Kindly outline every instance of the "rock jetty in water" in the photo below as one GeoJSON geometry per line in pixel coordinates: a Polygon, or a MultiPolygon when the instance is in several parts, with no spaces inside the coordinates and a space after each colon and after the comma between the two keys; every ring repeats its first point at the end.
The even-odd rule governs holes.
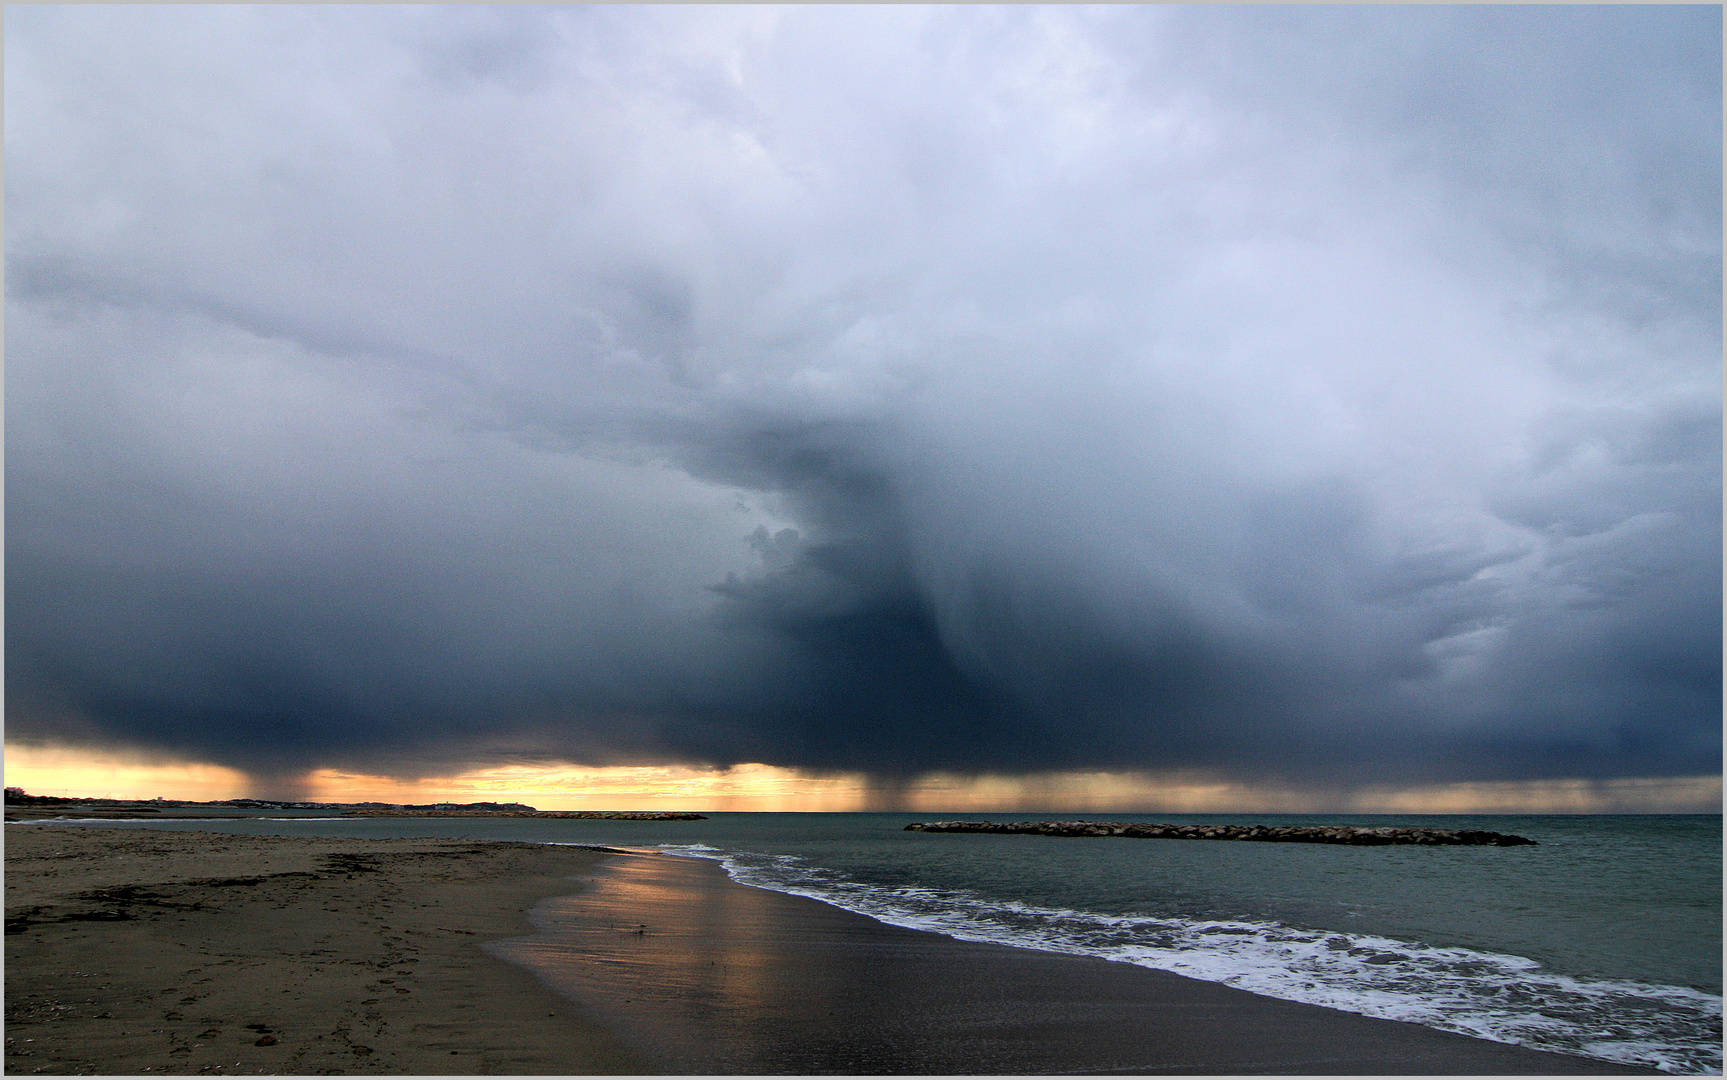
{"type": "Polygon", "coordinates": [[[638,812],[618,811],[456,810],[395,809],[351,809],[342,816],[387,817],[508,817],[664,821],[706,820],[706,816],[697,813],[656,811],[638,812]]]}
{"type": "Polygon", "coordinates": [[[1070,821],[1019,822],[943,821],[908,824],[905,831],[1023,834],[1065,837],[1109,837],[1325,843],[1369,846],[1392,845],[1465,845],[1510,846],[1532,845],[1537,842],[1524,837],[1481,830],[1389,827],[1228,825],[1182,825],[1070,821]]]}

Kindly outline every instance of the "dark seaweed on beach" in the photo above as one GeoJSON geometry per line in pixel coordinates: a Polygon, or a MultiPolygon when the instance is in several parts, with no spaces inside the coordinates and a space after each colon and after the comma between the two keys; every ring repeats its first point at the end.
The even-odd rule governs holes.
{"type": "Polygon", "coordinates": [[[363,873],[378,872],[380,868],[376,864],[375,860],[362,856],[343,853],[324,857],[324,862],[327,869],[339,873],[363,873]]]}

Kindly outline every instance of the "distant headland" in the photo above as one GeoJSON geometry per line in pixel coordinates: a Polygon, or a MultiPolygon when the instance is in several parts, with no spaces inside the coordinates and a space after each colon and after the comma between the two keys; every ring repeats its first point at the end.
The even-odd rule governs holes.
{"type": "Polygon", "coordinates": [[[360,807],[344,811],[344,816],[375,817],[445,817],[472,816],[665,821],[670,820],[706,820],[705,815],[689,812],[651,811],[541,811],[518,804],[504,804],[505,808],[494,808],[499,804],[438,804],[430,807],[360,807]]]}
{"type": "Polygon", "coordinates": [[[333,815],[367,817],[466,817],[489,816],[631,820],[705,820],[705,815],[686,812],[650,811],[542,811],[522,803],[475,802],[467,803],[399,804],[376,802],[344,803],[252,799],[246,798],[202,802],[170,799],[129,800],[33,795],[18,787],[4,788],[7,820],[69,816],[143,818],[169,811],[183,811],[171,816],[196,817],[248,816],[258,811],[317,811],[333,815]]]}

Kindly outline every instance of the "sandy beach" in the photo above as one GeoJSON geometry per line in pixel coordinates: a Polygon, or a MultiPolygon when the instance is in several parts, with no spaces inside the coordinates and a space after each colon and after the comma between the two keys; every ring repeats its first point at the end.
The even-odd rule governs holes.
{"type": "Polygon", "coordinates": [[[1270,998],[1120,963],[977,943],[887,925],[813,900],[737,885],[710,861],[523,844],[438,840],[309,839],[95,827],[15,825],[6,828],[8,1070],[15,1073],[726,1074],[1039,1074],[1072,1073],[1311,1074],[1635,1074],[1649,1071],[1536,1051],[1270,998]]]}
{"type": "Polygon", "coordinates": [[[524,912],[543,897],[572,890],[604,857],[582,849],[454,841],[308,839],[75,826],[10,825],[6,829],[6,1071],[17,1074],[575,1074],[647,1071],[642,1062],[527,972],[482,953],[480,943],[525,932],[524,912]]]}

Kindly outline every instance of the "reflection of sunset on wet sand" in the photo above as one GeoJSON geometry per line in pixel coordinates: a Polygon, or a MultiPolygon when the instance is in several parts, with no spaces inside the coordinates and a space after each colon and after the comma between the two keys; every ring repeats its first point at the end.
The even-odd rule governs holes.
{"type": "Polygon", "coordinates": [[[775,922],[784,898],[762,890],[728,885],[684,891],[690,880],[715,875],[717,867],[666,858],[625,858],[606,868],[604,892],[583,894],[571,904],[546,908],[537,923],[565,928],[565,915],[579,913],[575,936],[507,942],[493,947],[494,952],[534,966],[556,987],[581,1001],[592,995],[643,1007],[660,1041],[692,1056],[716,1031],[724,1034],[726,1060],[770,1072],[795,1071],[793,1062],[774,1062],[777,1028],[819,1026],[841,1003],[805,993],[786,978],[789,970],[809,963],[800,946],[800,927],[775,922]]]}

